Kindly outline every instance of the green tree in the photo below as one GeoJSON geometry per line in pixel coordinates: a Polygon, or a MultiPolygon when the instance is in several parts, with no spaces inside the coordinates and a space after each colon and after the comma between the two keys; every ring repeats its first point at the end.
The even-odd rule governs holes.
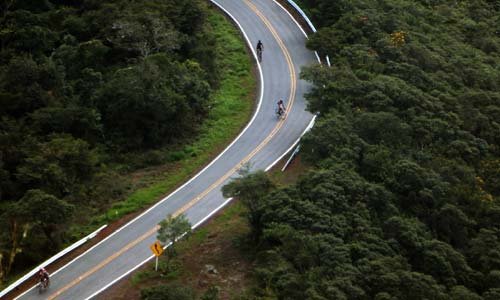
{"type": "Polygon", "coordinates": [[[113,25],[113,28],[116,28],[114,42],[129,51],[135,51],[140,53],[141,57],[146,58],[150,55],[161,51],[168,52],[172,52],[180,47],[178,32],[173,29],[169,23],[159,17],[150,14],[136,19],[132,19],[128,16],[126,19],[116,20],[113,25]]]}
{"type": "Polygon", "coordinates": [[[450,204],[445,204],[439,211],[436,216],[436,230],[439,238],[444,241],[458,248],[463,249],[469,239],[468,235],[471,228],[475,223],[467,217],[460,209],[455,206],[450,204]]]}
{"type": "Polygon", "coordinates": [[[175,253],[175,244],[178,239],[184,234],[189,234],[191,230],[191,224],[184,214],[181,214],[175,217],[169,214],[164,220],[159,223],[159,228],[157,234],[157,239],[166,245],[170,244],[171,253],[175,253]]]}
{"type": "Polygon", "coordinates": [[[42,80],[46,80],[50,78],[44,71],[44,66],[39,64],[30,56],[26,55],[12,58],[7,66],[2,78],[6,78],[0,84],[3,88],[6,98],[2,97],[2,101],[5,106],[5,112],[14,117],[19,117],[26,113],[42,107],[46,106],[49,100],[49,96],[43,91],[42,80]]]}
{"type": "Polygon", "coordinates": [[[482,295],[484,300],[494,300],[499,298],[500,296],[500,288],[493,288],[495,289],[490,289],[487,291],[482,295]]]}
{"type": "Polygon", "coordinates": [[[92,215],[108,207],[130,188],[125,175],[152,161],[161,161],[159,154],[175,143],[179,145],[196,134],[209,112],[212,87],[217,87],[220,79],[215,72],[219,63],[218,44],[214,32],[207,22],[208,6],[200,0],[95,1],[6,0],[0,3],[0,213],[4,218],[0,227],[9,229],[0,231],[2,252],[0,277],[5,278],[6,273],[15,274],[43,259],[63,241],[70,242],[64,232],[71,231],[71,238],[77,238],[73,228],[40,222],[24,222],[24,216],[18,213],[19,201],[31,190],[39,190],[60,200],[74,205],[79,222],[91,221],[92,215]],[[138,162],[148,155],[143,150],[162,147],[155,152],[157,159],[138,162]]]}
{"type": "Polygon", "coordinates": [[[477,236],[470,241],[469,256],[471,261],[471,265],[475,268],[486,274],[495,269],[500,270],[500,240],[499,235],[500,233],[498,229],[490,229],[484,228],[479,231],[477,236]]]}
{"type": "Polygon", "coordinates": [[[64,135],[52,135],[49,141],[38,143],[29,147],[25,152],[26,156],[25,161],[17,168],[17,178],[26,185],[24,186],[36,187],[43,189],[57,196],[62,197],[66,196],[81,189],[83,184],[91,179],[96,169],[97,158],[94,150],[90,148],[87,142],[62,134],[64,135]]]}
{"type": "Polygon", "coordinates": [[[500,46],[497,32],[499,7],[495,1],[478,0],[462,5],[444,1],[421,0],[375,1],[350,1],[304,0],[301,5],[319,28],[309,39],[307,46],[323,55],[328,54],[333,67],[316,65],[305,68],[300,75],[313,84],[306,96],[308,110],[318,114],[315,126],[302,140],[301,155],[312,168],[297,184],[271,192],[259,205],[259,218],[264,237],[255,249],[259,253],[256,271],[264,296],[281,299],[442,299],[497,299],[498,291],[500,209],[498,205],[498,132],[500,71],[492,67],[500,64],[499,56],[490,54],[500,46]]]}
{"type": "Polygon", "coordinates": [[[358,116],[355,121],[355,129],[359,136],[365,141],[370,144],[382,144],[395,147],[402,144],[406,144],[405,137],[408,136],[409,127],[396,116],[390,113],[384,112],[380,112],[376,113],[363,113],[358,116]]]}
{"type": "Polygon", "coordinates": [[[166,55],[154,55],[136,67],[119,70],[109,82],[103,87],[99,101],[99,109],[103,119],[104,127],[107,137],[126,150],[131,150],[143,148],[150,148],[177,140],[196,129],[196,117],[206,110],[209,88],[208,84],[203,79],[202,70],[198,67],[192,67],[194,63],[187,61],[183,64],[172,62],[166,55]]]}
{"type": "Polygon", "coordinates": [[[83,107],[75,104],[71,104],[65,107],[52,106],[39,109],[29,115],[35,132],[39,135],[43,136],[58,133],[64,133],[71,134],[72,137],[81,139],[91,144],[95,144],[102,139],[102,126],[100,120],[100,115],[95,109],[83,107]]]}
{"type": "Polygon", "coordinates": [[[464,286],[456,286],[451,289],[450,295],[450,299],[455,300],[467,299],[476,300],[482,300],[483,298],[468,289],[464,286]]]}
{"type": "Polygon", "coordinates": [[[254,239],[258,239],[262,232],[261,213],[261,209],[265,196],[274,189],[274,185],[263,171],[258,171],[254,173],[249,173],[243,172],[243,176],[235,179],[223,187],[222,190],[224,197],[237,197],[245,206],[248,210],[247,217],[252,230],[252,235],[254,239]]]}
{"type": "Polygon", "coordinates": [[[40,190],[29,190],[20,200],[7,206],[1,217],[3,223],[2,227],[7,229],[0,236],[0,254],[1,260],[0,273],[2,281],[10,273],[13,264],[17,255],[25,250],[27,239],[40,238],[33,235],[38,227],[44,235],[46,240],[50,243],[49,249],[57,249],[58,243],[58,236],[55,235],[62,230],[64,225],[69,221],[74,211],[74,207],[55,197],[40,190]]]}
{"type": "Polygon", "coordinates": [[[360,164],[360,173],[370,181],[385,183],[389,183],[393,181],[394,177],[392,165],[394,164],[394,160],[392,151],[386,146],[382,145],[370,145],[365,148],[363,148],[363,152],[361,154],[362,160],[360,164]]]}
{"type": "Polygon", "coordinates": [[[361,152],[363,148],[363,141],[357,135],[353,133],[353,126],[349,119],[342,115],[337,111],[333,111],[327,117],[319,120],[307,135],[305,135],[302,141],[303,145],[301,151],[302,154],[307,161],[313,163],[315,162],[332,160],[340,164],[355,167],[356,163],[360,160],[361,152]]]}

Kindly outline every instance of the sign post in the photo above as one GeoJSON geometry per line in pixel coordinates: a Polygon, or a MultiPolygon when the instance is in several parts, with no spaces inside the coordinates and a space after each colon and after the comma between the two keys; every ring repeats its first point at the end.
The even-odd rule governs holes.
{"type": "Polygon", "coordinates": [[[162,246],[159,241],[155,241],[155,243],[150,246],[150,248],[154,255],[156,256],[155,271],[157,271],[158,267],[158,257],[162,254],[164,250],[162,246]]]}

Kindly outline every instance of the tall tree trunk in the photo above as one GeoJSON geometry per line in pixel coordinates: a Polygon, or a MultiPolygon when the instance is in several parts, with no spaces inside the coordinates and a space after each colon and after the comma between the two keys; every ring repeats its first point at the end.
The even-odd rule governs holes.
{"type": "Polygon", "coordinates": [[[5,270],[5,276],[7,276],[10,272],[17,253],[18,243],[18,224],[17,220],[13,219],[12,219],[10,223],[11,223],[11,247],[7,263],[5,270]]]}
{"type": "Polygon", "coordinates": [[[11,271],[13,263],[14,263],[16,255],[23,250],[19,246],[22,240],[24,240],[27,236],[29,228],[29,224],[23,224],[23,230],[21,234],[19,234],[19,228],[20,226],[17,220],[13,219],[11,222],[11,243],[12,243],[9,255],[6,266],[4,272],[4,277],[8,276],[11,271]]]}

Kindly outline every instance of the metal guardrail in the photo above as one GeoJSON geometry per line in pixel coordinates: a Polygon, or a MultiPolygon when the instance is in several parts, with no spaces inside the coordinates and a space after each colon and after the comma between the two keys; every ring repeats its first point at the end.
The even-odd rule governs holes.
{"type": "Polygon", "coordinates": [[[303,10],[301,9],[299,5],[298,5],[292,0],[287,0],[288,3],[300,14],[307,23],[313,32],[315,32],[317,31],[315,27],[303,10]]]}
{"type": "Polygon", "coordinates": [[[40,268],[45,267],[49,265],[62,257],[77,248],[96,236],[99,232],[103,230],[108,225],[104,225],[92,233],[68,247],[64,249],[58,253],[42,263],[38,266],[10,285],[7,288],[0,292],[0,297],[3,297],[14,289],[19,285],[30,278],[38,272],[40,268]]]}
{"type": "Polygon", "coordinates": [[[299,143],[303,136],[308,132],[314,127],[316,121],[317,115],[314,115],[313,119],[311,121],[299,138],[286,153],[288,153],[295,147],[296,147],[285,164],[280,171],[284,172],[286,169],[291,163],[300,150],[300,145],[299,143]]]}
{"type": "MultiPolygon", "coordinates": [[[[293,0],[287,0],[287,1],[301,16],[303,18],[310,28],[314,33],[317,32],[317,31],[314,25],[306,14],[300,7],[300,6],[296,4],[293,0]]],[[[325,57],[327,65],[330,67],[331,65],[330,60],[328,55],[325,56],[325,57]]]]}
{"type": "MultiPolygon", "coordinates": [[[[310,28],[313,33],[317,32],[317,30],[312,22],[303,10],[292,0],[287,0],[287,1],[291,7],[293,7],[296,11],[304,20],[310,28]]],[[[300,146],[299,144],[292,153],[287,161],[281,170],[283,172],[290,164],[294,158],[298,153],[300,150],[300,146]]],[[[298,143],[302,137],[304,135],[314,126],[315,122],[317,116],[315,115],[313,119],[301,136],[301,137],[297,143],[298,144],[298,143]]],[[[330,68],[331,64],[330,59],[328,55],[325,56],[326,62],[326,63],[330,68]]],[[[295,147],[296,143],[293,147],[291,148],[295,147]]],[[[319,60],[319,55],[318,58],[319,60]]]]}
{"type": "MultiPolygon", "coordinates": [[[[96,236],[99,232],[103,230],[108,225],[104,225],[87,236],[77,242],[66,248],[50,258],[16,281],[0,292],[0,297],[3,297],[14,289],[19,285],[31,277],[36,274],[41,267],[45,267],[49,265],[62,257],[85,243],[96,236]]],[[[317,32],[316,28],[309,18],[301,8],[292,0],[286,0],[301,16],[306,22],[310,28],[313,32],[317,32]]],[[[297,147],[281,171],[284,171],[298,151],[300,147],[297,147]]],[[[316,117],[314,117],[308,127],[301,136],[301,137],[309,130],[313,127],[314,123],[316,117]]],[[[327,66],[331,66],[330,60],[327,54],[326,59],[327,66]]],[[[300,141],[300,137],[292,147],[292,148],[300,141]]],[[[228,199],[222,206],[228,203],[232,199],[228,199]]],[[[210,214],[207,218],[211,216],[214,213],[220,209],[216,209],[212,214],[210,214]]]]}

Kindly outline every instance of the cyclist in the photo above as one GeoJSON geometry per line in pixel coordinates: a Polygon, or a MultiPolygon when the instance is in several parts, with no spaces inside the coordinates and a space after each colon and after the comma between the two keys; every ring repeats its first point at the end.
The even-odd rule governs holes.
{"type": "Polygon", "coordinates": [[[263,42],[262,44],[261,39],[260,41],[259,39],[256,47],[257,51],[263,51],[264,49],[263,42]]]}
{"type": "Polygon", "coordinates": [[[259,61],[263,60],[262,59],[262,53],[264,49],[263,42],[262,44],[261,40],[258,40],[258,42],[256,48],[259,61]]]}
{"type": "Polygon", "coordinates": [[[39,271],[38,273],[39,279],[39,281],[43,284],[44,288],[48,287],[50,282],[49,280],[50,275],[49,274],[46,270],[46,269],[42,267],[39,271]]]}
{"type": "Polygon", "coordinates": [[[277,112],[279,116],[283,116],[285,112],[285,110],[284,103],[282,99],[280,99],[277,103],[278,106],[277,111],[277,112]]]}

